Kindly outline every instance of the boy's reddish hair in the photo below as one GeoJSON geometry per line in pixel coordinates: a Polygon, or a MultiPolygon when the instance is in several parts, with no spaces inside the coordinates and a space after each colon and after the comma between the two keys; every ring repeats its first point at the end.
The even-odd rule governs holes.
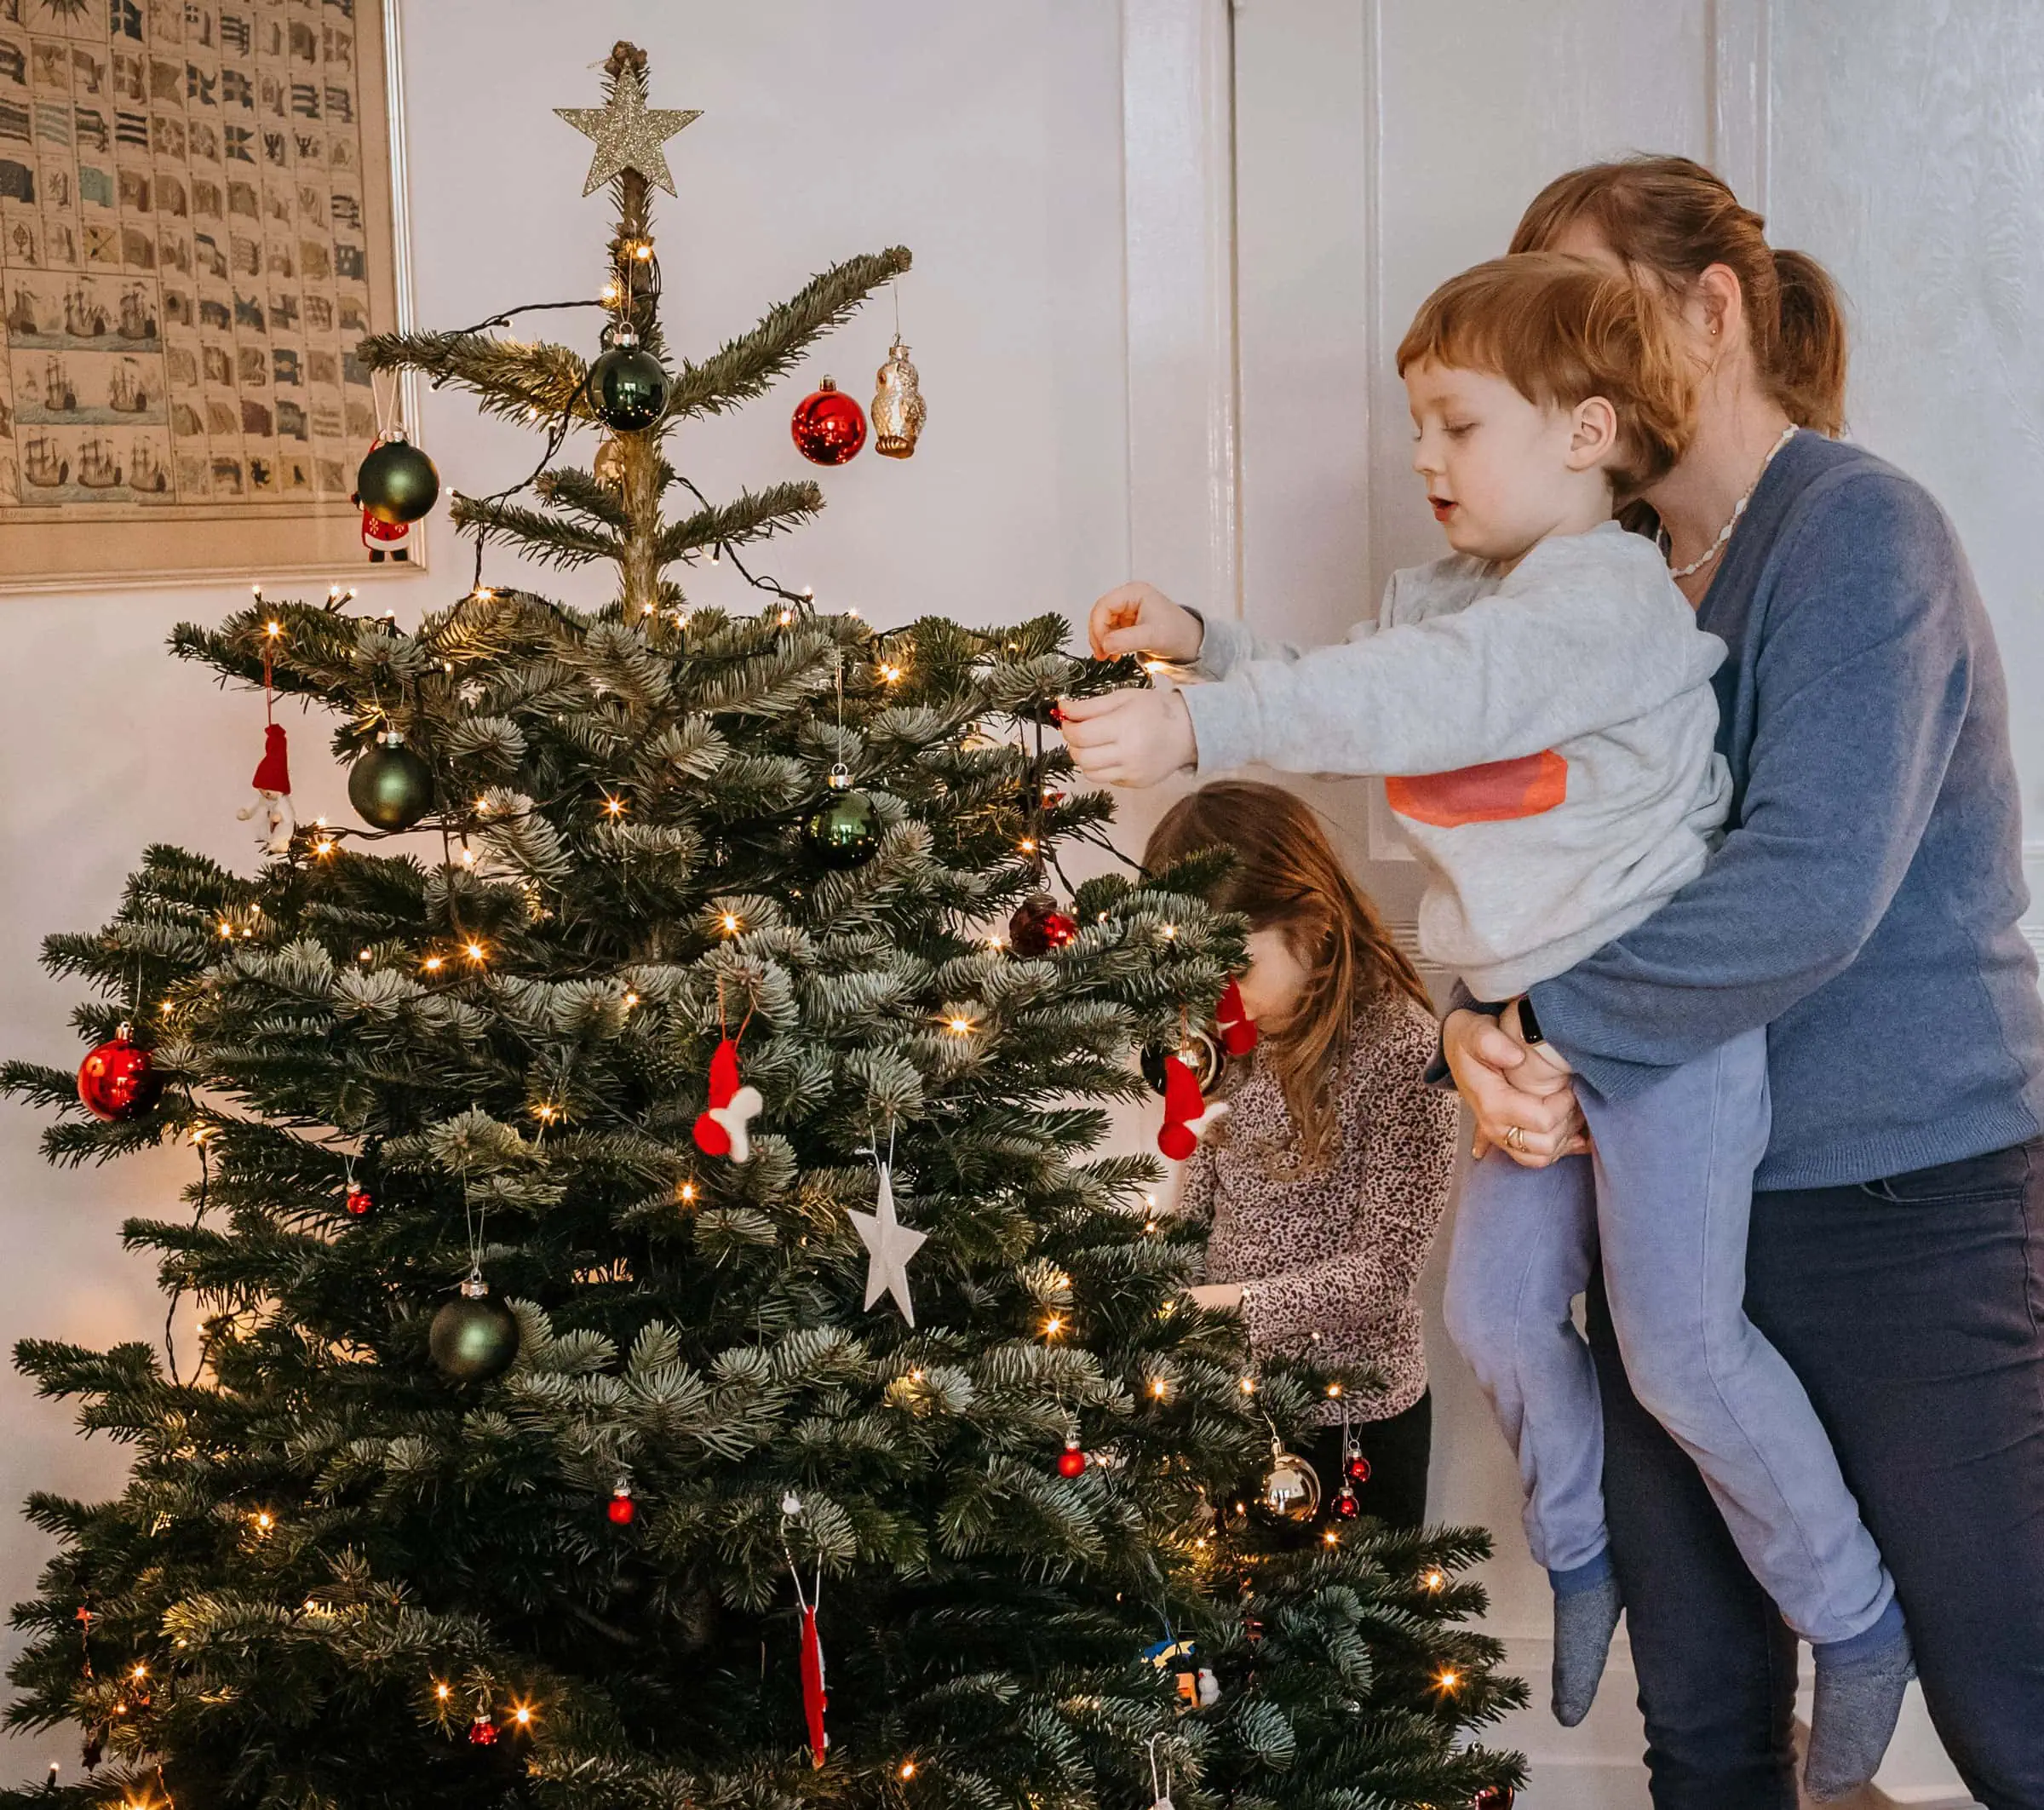
{"type": "Polygon", "coordinates": [[[1425,362],[1500,375],[1536,405],[1570,408],[1594,396],[1609,400],[1617,416],[1617,452],[1608,468],[1621,499],[1634,496],[1671,470],[1686,448],[1693,425],[1695,382],[1666,327],[1662,304],[1641,284],[1586,259],[1553,252],[1521,252],[1481,263],[1443,284],[1423,303],[1397,350],[1398,374],[1425,362]]]}

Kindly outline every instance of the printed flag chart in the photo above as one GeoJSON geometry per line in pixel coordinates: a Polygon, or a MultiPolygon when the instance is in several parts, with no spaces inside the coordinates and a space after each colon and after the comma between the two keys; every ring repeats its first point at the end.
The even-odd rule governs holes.
{"type": "Polygon", "coordinates": [[[6,529],[0,584],[262,569],[273,574],[345,568],[362,559],[349,491],[378,424],[369,375],[354,353],[363,336],[395,325],[394,221],[380,0],[0,0],[0,526],[6,529]]]}

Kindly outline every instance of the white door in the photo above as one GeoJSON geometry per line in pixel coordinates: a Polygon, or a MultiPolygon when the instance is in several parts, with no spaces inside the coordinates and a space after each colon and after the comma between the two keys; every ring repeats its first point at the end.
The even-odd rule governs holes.
{"type": "MultiPolygon", "coordinates": [[[[2044,775],[2044,714],[2026,708],[2044,680],[2044,629],[2034,605],[2035,501],[2044,485],[2044,9],[2031,0],[1126,0],[1133,554],[1137,567],[1211,608],[1237,607],[1258,629],[1307,642],[1332,639],[1374,607],[1389,572],[1441,550],[1408,463],[1410,427],[1390,355],[1420,299],[1454,271],[1502,250],[1522,207],[1549,177],[1578,163],[1638,150],[1684,152],[1711,164],[1770,221],[1771,237],[1826,261],[1852,303],[1852,432],[1927,485],[1957,520],[2008,664],[2026,799],[2044,775]]],[[[1437,1324],[1430,1338],[1438,1410],[1433,1512],[1496,1529],[1493,1623],[1543,1698],[1547,1598],[1517,1527],[1517,1488],[1503,1449],[1437,1324]]],[[[1530,1807],[1645,1805],[1631,1681],[1621,1655],[1589,1725],[1565,1735],[1542,1715],[1516,1719],[1507,1733],[1536,1759],[1530,1807]]],[[[1409,924],[1417,886],[1361,784],[1316,787],[1315,797],[1346,825],[1387,914],[1409,924]]],[[[1916,1704],[1880,1781],[1898,1802],[1964,1801],[1916,1704]]],[[[2032,830],[2025,857],[2044,859],[2044,830],[2032,830]]]]}

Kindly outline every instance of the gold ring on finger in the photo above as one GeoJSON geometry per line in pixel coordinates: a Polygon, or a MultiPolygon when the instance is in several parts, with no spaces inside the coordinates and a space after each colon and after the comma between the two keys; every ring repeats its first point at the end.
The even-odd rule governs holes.
{"type": "Polygon", "coordinates": [[[1513,1150],[1522,1152],[1526,1149],[1523,1128],[1514,1125],[1507,1129],[1504,1135],[1504,1142],[1513,1150]]]}

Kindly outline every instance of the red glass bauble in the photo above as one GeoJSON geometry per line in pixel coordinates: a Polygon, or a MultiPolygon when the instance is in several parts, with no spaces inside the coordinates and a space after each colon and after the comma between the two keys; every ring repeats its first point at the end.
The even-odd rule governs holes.
{"type": "Polygon", "coordinates": [[[856,456],[864,445],[868,428],[864,411],[856,399],[836,389],[833,380],[825,376],[819,388],[799,403],[791,420],[791,434],[797,449],[811,462],[827,466],[842,465],[856,456]]]}
{"type": "Polygon", "coordinates": [[[368,1216],[373,1209],[374,1202],[370,1192],[362,1187],[352,1186],[347,1191],[344,1204],[346,1211],[352,1216],[361,1218],[368,1216]]]}
{"type": "Polygon", "coordinates": [[[498,1732],[493,1718],[486,1713],[479,1712],[472,1720],[468,1734],[468,1743],[479,1746],[494,1745],[498,1738],[498,1732]]]}
{"type": "Polygon", "coordinates": [[[607,1506],[607,1515],[612,1524],[622,1526],[630,1525],[635,1518],[635,1503],[629,1491],[621,1489],[613,1494],[607,1506]]]}
{"type": "Polygon", "coordinates": [[[92,1050],[81,1064],[77,1082],[81,1102],[99,1118],[110,1122],[128,1121],[147,1111],[158,1099],[163,1085],[149,1052],[132,1042],[124,1026],[117,1036],[92,1050]]]}
{"type": "Polygon", "coordinates": [[[1032,894],[1011,917],[1008,927],[1009,944],[1016,954],[1026,957],[1040,957],[1072,943],[1079,933],[1076,919],[1057,909],[1055,900],[1048,894],[1032,894]]]}
{"type": "Polygon", "coordinates": [[[1060,1475],[1068,1479],[1076,1478],[1083,1473],[1088,1464],[1087,1456],[1077,1442],[1071,1442],[1057,1460],[1057,1467],[1060,1475]]]}
{"type": "Polygon", "coordinates": [[[1344,1461],[1344,1474],[1350,1481],[1358,1484],[1367,1483],[1371,1474],[1371,1467],[1369,1460],[1359,1452],[1351,1451],[1344,1461]]]}
{"type": "Polygon", "coordinates": [[[1509,1785],[1497,1785],[1480,1790],[1471,1801],[1472,1810],[1511,1810],[1515,1801],[1515,1791],[1509,1785]]]}
{"type": "Polygon", "coordinates": [[[1331,1506],[1331,1512],[1336,1520],[1351,1520],[1360,1515],[1360,1503],[1352,1487],[1345,1483],[1335,1498],[1331,1506]]]}

